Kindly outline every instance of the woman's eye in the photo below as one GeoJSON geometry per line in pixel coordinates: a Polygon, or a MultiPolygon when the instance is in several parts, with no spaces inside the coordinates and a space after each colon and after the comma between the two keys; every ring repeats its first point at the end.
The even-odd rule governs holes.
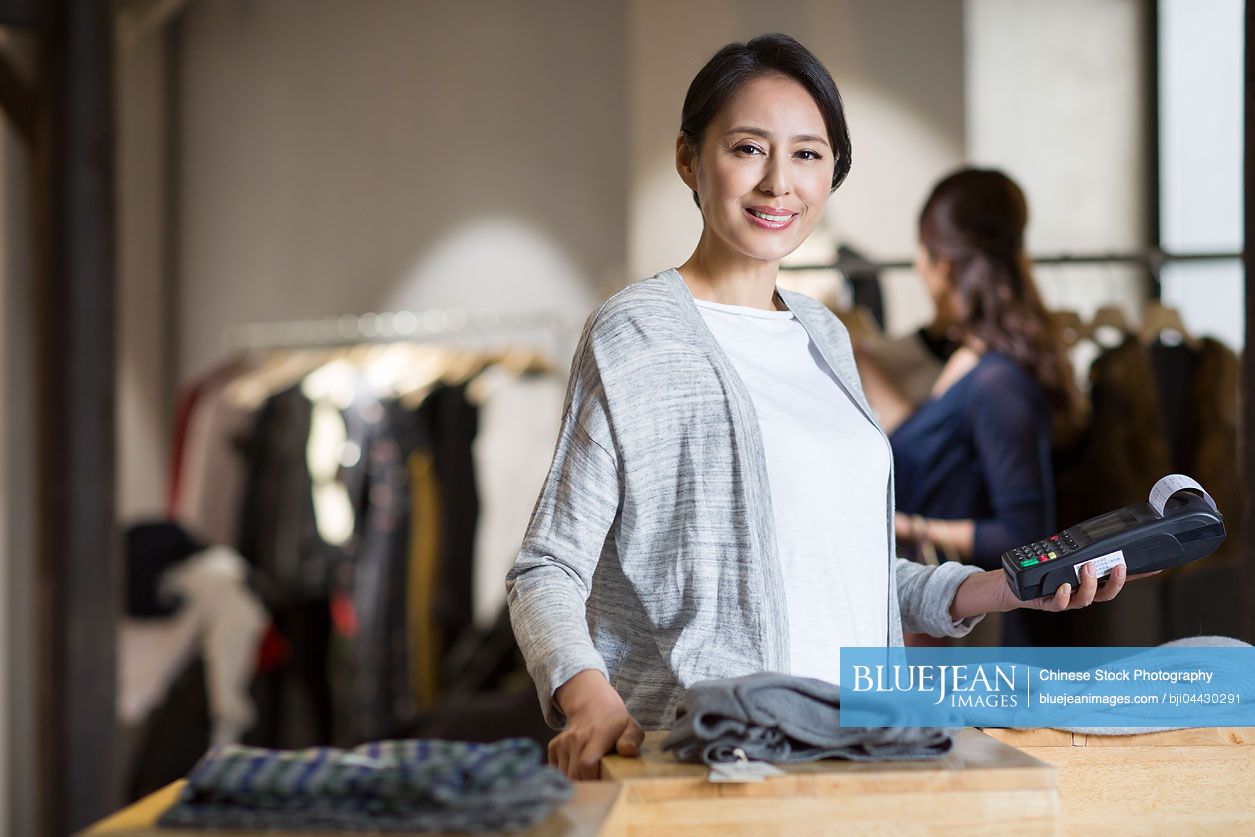
{"type": "Polygon", "coordinates": [[[798,152],[799,155],[810,155],[808,156],[803,156],[803,159],[810,160],[818,160],[822,159],[822,155],[811,150],[803,150],[798,152]]]}
{"type": "Polygon", "coordinates": [[[741,144],[734,149],[738,152],[749,154],[755,153],[761,151],[757,147],[749,144],[741,144]]]}

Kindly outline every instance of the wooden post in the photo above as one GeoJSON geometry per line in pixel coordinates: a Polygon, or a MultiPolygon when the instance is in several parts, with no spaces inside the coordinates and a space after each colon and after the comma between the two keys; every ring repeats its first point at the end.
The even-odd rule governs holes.
{"type": "Polygon", "coordinates": [[[41,35],[41,74],[43,102],[36,131],[35,166],[36,271],[37,579],[40,616],[39,637],[40,833],[59,836],[80,828],[116,808],[116,636],[121,589],[115,514],[115,350],[112,44],[111,4],[92,0],[57,0],[48,6],[49,20],[41,35]]]}

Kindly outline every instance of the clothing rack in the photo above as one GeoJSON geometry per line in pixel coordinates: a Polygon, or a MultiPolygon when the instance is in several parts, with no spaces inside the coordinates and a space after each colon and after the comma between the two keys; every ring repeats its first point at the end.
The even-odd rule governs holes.
{"type": "MultiPolygon", "coordinates": [[[[1157,285],[1163,265],[1173,262],[1240,260],[1244,255],[1240,252],[1171,253],[1157,247],[1151,247],[1141,251],[1080,254],[1063,253],[1033,257],[1029,260],[1033,265],[1048,266],[1118,264],[1144,267],[1148,269],[1157,285]]],[[[913,268],[914,260],[873,261],[842,253],[833,262],[824,264],[781,264],[781,270],[836,270],[846,273],[865,273],[885,270],[913,268]]]]}
{"type": "Polygon", "coordinates": [[[239,352],[348,346],[369,343],[418,342],[519,332],[542,332],[552,335],[557,342],[580,326],[583,320],[555,312],[504,313],[489,309],[471,312],[458,308],[433,308],[418,310],[333,316],[318,319],[243,323],[228,329],[226,336],[227,350],[239,352]]]}

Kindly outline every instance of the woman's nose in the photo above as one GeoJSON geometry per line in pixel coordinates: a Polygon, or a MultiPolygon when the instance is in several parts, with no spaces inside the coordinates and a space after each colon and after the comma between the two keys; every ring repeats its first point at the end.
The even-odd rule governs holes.
{"type": "Polygon", "coordinates": [[[778,157],[773,156],[769,161],[763,178],[759,185],[760,190],[773,196],[780,196],[790,194],[791,186],[787,165],[785,161],[778,157]]]}

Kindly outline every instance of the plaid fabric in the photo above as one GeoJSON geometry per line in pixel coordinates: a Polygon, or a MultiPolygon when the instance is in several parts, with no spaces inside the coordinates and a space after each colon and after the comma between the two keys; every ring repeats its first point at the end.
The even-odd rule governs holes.
{"type": "Polygon", "coordinates": [[[372,743],[348,751],[325,747],[296,751],[279,751],[232,745],[212,749],[195,767],[179,800],[158,822],[169,827],[332,830],[337,829],[371,829],[379,831],[456,831],[521,830],[534,825],[572,794],[571,784],[557,771],[542,763],[540,746],[528,739],[510,739],[488,744],[415,739],[372,743]]]}

